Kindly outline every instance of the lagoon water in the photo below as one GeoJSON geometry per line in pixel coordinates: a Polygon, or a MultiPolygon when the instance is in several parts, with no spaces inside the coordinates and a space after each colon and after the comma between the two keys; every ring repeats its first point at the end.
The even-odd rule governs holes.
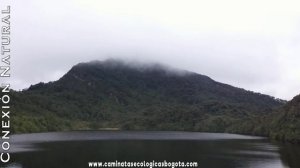
{"type": "Polygon", "coordinates": [[[165,131],[156,132],[136,131],[76,131],[74,132],[61,132],[47,133],[25,134],[13,135],[11,138],[11,163],[7,165],[0,165],[10,168],[88,168],[88,162],[95,161],[95,162],[116,161],[165,161],[188,161],[198,162],[198,167],[209,168],[300,168],[300,146],[287,144],[271,143],[268,139],[260,137],[220,133],[175,132],[165,131]]]}

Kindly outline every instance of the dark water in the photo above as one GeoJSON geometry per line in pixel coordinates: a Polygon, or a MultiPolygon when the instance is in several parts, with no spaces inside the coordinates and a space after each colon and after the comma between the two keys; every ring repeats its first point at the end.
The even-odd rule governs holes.
{"type": "Polygon", "coordinates": [[[98,131],[96,132],[85,131],[81,132],[72,132],[50,133],[31,134],[13,135],[11,142],[12,164],[2,166],[13,168],[88,168],[88,162],[93,161],[142,161],[165,161],[193,161],[198,162],[199,167],[208,168],[300,168],[300,147],[296,145],[288,145],[271,143],[266,139],[260,137],[246,136],[230,134],[202,133],[182,132],[135,132],[113,131],[98,131]]]}

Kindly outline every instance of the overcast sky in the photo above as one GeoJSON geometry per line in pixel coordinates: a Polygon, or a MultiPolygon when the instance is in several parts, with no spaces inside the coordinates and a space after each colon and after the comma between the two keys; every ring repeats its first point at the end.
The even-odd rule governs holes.
{"type": "Polygon", "coordinates": [[[296,1],[284,0],[279,1],[273,0],[211,0],[207,1],[193,0],[152,0],[146,1],[140,0],[27,0],[6,1],[12,4],[12,69],[12,76],[10,80],[14,89],[22,89],[41,81],[45,82],[59,79],[64,74],[75,64],[95,60],[104,60],[108,58],[120,58],[145,62],[159,62],[170,66],[195,72],[209,76],[215,80],[250,90],[270,95],[287,100],[300,93],[300,3],[296,1]]]}

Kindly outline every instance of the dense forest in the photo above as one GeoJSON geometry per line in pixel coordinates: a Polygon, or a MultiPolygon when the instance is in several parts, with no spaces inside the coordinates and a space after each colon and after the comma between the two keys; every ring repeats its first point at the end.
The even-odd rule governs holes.
{"type": "Polygon", "coordinates": [[[138,64],[130,65],[121,61],[109,60],[107,61],[95,61],[76,65],[59,80],[47,83],[39,83],[19,92],[13,92],[12,96],[13,118],[13,131],[16,133],[69,130],[95,130],[111,128],[123,130],[174,130],[220,132],[229,132],[271,136],[278,139],[285,140],[299,139],[299,120],[297,124],[297,116],[299,119],[299,98],[287,103],[279,99],[217,82],[206,76],[186,71],[174,69],[156,64],[146,65],[138,64]]]}
{"type": "Polygon", "coordinates": [[[245,120],[232,127],[231,132],[239,133],[244,134],[249,134],[267,136],[273,139],[288,142],[296,143],[300,144],[300,94],[284,105],[278,108],[274,109],[271,113],[259,116],[254,117],[249,120],[245,120]]]}

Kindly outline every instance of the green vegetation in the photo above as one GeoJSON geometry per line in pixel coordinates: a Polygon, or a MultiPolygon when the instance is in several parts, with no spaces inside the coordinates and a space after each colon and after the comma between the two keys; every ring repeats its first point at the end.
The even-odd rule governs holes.
{"type": "MultiPolygon", "coordinates": [[[[221,132],[229,132],[266,135],[270,134],[275,137],[282,137],[281,131],[285,133],[285,129],[292,130],[299,127],[299,123],[291,117],[290,124],[284,124],[285,116],[272,114],[273,110],[282,106],[284,102],[269,96],[248,91],[217,82],[205,76],[190,72],[169,69],[158,65],[146,66],[129,66],[122,62],[114,61],[98,62],[82,63],[75,66],[58,81],[47,83],[40,83],[32,86],[28,89],[21,92],[13,92],[12,98],[13,102],[13,131],[16,133],[33,132],[113,128],[119,128],[125,130],[175,130],[221,132]],[[274,121],[267,125],[264,118],[274,121]],[[280,127],[276,126],[280,122],[280,127]]],[[[298,138],[299,132],[295,131],[288,136],[298,138]]]]}
{"type": "Polygon", "coordinates": [[[287,103],[283,106],[276,109],[271,113],[260,116],[256,116],[248,120],[242,121],[236,125],[233,125],[229,130],[232,132],[244,134],[250,134],[257,135],[268,136],[272,139],[278,140],[280,141],[296,143],[300,143],[300,94],[294,98],[294,99],[287,103]]]}

